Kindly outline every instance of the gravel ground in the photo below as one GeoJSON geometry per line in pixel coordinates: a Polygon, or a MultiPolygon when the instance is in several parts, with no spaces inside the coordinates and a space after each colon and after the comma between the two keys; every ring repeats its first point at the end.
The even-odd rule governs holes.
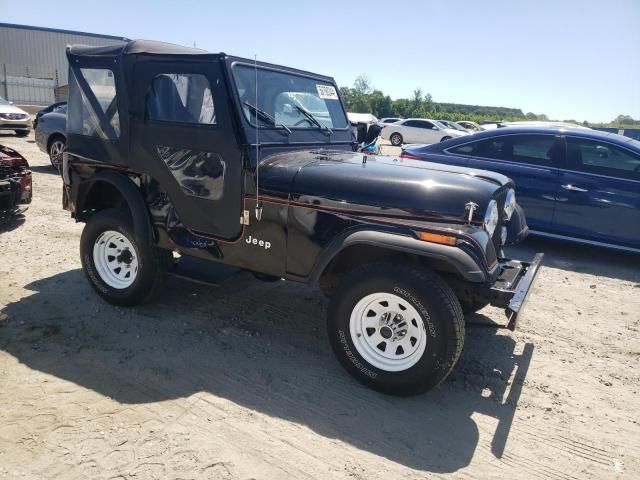
{"type": "Polygon", "coordinates": [[[469,319],[465,347],[458,365],[446,383],[428,394],[408,399],[389,398],[358,385],[340,367],[329,350],[324,323],[326,303],[318,292],[285,282],[261,283],[248,274],[237,274],[218,287],[206,287],[173,278],[159,303],[126,310],[107,305],[91,290],[80,268],[78,246],[81,229],[61,207],[61,181],[32,140],[0,133],[0,143],[14,147],[28,158],[34,170],[34,201],[24,217],[0,229],[0,478],[102,478],[323,479],[522,478],[565,479],[640,478],[640,370],[640,262],[639,257],[532,239],[509,253],[528,259],[538,250],[548,255],[517,332],[486,326],[505,323],[502,312],[490,307],[469,319]]]}

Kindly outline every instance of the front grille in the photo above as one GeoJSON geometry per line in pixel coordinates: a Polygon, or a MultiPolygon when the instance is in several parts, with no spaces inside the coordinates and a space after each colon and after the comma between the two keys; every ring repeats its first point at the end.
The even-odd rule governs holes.
{"type": "Polygon", "coordinates": [[[502,227],[504,223],[503,215],[506,196],[508,189],[502,187],[494,196],[494,198],[498,204],[499,220],[493,235],[492,240],[497,253],[502,249],[501,238],[501,233],[502,227]]]}
{"type": "Polygon", "coordinates": [[[9,120],[22,120],[28,118],[28,115],[24,114],[16,113],[3,113],[5,114],[0,114],[0,117],[9,120]]]}
{"type": "Polygon", "coordinates": [[[12,174],[12,167],[9,166],[5,164],[0,160],[0,179],[4,179],[8,178],[13,175],[12,174]]]}

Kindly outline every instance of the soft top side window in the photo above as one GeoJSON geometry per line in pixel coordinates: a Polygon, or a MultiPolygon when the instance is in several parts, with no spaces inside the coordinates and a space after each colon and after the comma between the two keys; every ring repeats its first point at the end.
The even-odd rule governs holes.
{"type": "Polygon", "coordinates": [[[163,73],[154,77],[148,88],[146,98],[146,118],[155,121],[177,123],[206,124],[212,125],[216,123],[215,111],[211,87],[207,78],[202,74],[163,73]]]}
{"type": "Polygon", "coordinates": [[[70,133],[87,136],[94,136],[111,140],[118,138],[120,134],[120,125],[114,76],[113,71],[102,68],[81,68],[80,73],[89,89],[86,93],[80,86],[82,80],[76,79],[72,69],[70,77],[70,85],[69,106],[79,115],[68,115],[68,129],[70,133]],[[107,126],[98,113],[103,114],[102,118],[106,118],[107,126]],[[95,97],[90,99],[87,95],[95,97]]]}

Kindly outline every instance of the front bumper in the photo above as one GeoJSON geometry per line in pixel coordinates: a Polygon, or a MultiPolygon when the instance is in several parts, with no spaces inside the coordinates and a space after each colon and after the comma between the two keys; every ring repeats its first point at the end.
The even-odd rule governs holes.
{"type": "Polygon", "coordinates": [[[515,330],[517,323],[518,316],[524,307],[534,281],[542,262],[544,255],[543,253],[537,253],[531,262],[525,262],[507,259],[502,259],[500,263],[502,268],[500,274],[490,289],[489,293],[490,299],[490,303],[494,306],[504,308],[508,321],[507,329],[515,330]]]}
{"type": "Polygon", "coordinates": [[[31,121],[29,117],[24,118],[26,119],[18,119],[16,120],[0,118],[0,130],[24,130],[31,131],[31,121]]]}

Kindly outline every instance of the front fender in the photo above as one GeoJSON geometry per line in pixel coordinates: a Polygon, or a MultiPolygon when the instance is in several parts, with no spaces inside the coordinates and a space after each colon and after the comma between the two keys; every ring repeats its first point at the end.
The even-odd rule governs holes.
{"type": "Polygon", "coordinates": [[[487,273],[467,252],[456,246],[451,246],[423,241],[408,236],[385,232],[367,230],[352,232],[328,245],[319,256],[310,275],[309,282],[313,285],[317,285],[322,274],[331,261],[343,250],[354,245],[362,245],[375,246],[395,251],[413,254],[442,261],[448,264],[466,280],[470,282],[479,283],[486,282],[493,278],[493,271],[487,273]]]}

